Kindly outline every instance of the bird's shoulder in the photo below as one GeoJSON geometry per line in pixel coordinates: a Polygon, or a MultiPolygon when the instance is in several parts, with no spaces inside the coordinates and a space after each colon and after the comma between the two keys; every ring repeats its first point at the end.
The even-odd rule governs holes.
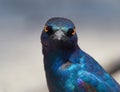
{"type": "Polygon", "coordinates": [[[72,83],[71,85],[74,84],[74,87],[79,87],[76,89],[80,88],[78,89],[86,89],[88,87],[89,87],[88,89],[92,91],[88,91],[90,92],[96,92],[97,89],[97,92],[109,92],[107,91],[112,92],[116,92],[118,91],[113,91],[114,88],[118,89],[119,91],[120,89],[118,85],[116,85],[116,83],[112,77],[106,72],[104,70],[91,56],[86,53],[82,51],[83,52],[79,51],[78,51],[72,54],[69,60],[69,61],[61,65],[61,67],[59,69],[63,77],[68,78],[65,80],[71,83],[67,83],[66,85],[72,83]],[[72,82],[70,82],[71,80],[72,82]]]}
{"type": "Polygon", "coordinates": [[[79,64],[80,68],[83,69],[84,69],[90,72],[95,70],[96,71],[100,70],[98,69],[102,69],[102,68],[94,58],[93,58],[88,54],[82,50],[80,49],[79,49],[73,53],[69,59],[70,62],[74,65],[79,64]]]}
{"type": "Polygon", "coordinates": [[[112,90],[113,89],[109,88],[110,87],[103,82],[105,81],[102,81],[95,75],[90,72],[87,71],[82,69],[80,71],[78,67],[80,66],[75,67],[77,66],[73,64],[73,65],[69,63],[71,62],[67,62],[66,65],[63,65],[60,70],[59,74],[63,77],[61,77],[62,80],[60,81],[63,81],[64,85],[66,88],[67,89],[69,89],[70,91],[71,92],[72,89],[72,91],[77,92],[79,92],[79,90],[84,90],[81,92],[112,92],[112,90]]]}

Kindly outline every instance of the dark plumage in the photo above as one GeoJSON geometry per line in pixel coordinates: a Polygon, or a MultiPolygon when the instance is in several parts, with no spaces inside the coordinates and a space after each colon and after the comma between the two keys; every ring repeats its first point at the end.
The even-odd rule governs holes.
{"type": "Polygon", "coordinates": [[[48,20],[47,23],[46,23],[41,36],[42,47],[44,58],[44,66],[46,74],[47,82],[49,90],[49,92],[120,92],[120,86],[104,69],[90,56],[80,49],[77,43],[77,36],[73,22],[68,19],[64,18],[56,17],[48,20]]]}

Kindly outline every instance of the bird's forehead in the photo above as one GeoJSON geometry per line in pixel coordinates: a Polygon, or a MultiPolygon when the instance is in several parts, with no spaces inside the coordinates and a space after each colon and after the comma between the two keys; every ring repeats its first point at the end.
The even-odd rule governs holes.
{"type": "Polygon", "coordinates": [[[46,24],[49,26],[52,26],[54,28],[52,29],[57,29],[66,30],[70,28],[74,28],[75,27],[72,21],[68,19],[62,18],[53,18],[49,20],[48,20],[46,24]]]}

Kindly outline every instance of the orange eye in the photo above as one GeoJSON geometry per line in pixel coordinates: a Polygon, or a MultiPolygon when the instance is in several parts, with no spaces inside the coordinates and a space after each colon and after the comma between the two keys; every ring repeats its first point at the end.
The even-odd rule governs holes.
{"type": "Polygon", "coordinates": [[[68,31],[66,35],[71,37],[72,36],[76,34],[76,32],[75,28],[71,28],[69,29],[68,30],[68,31]]]}
{"type": "Polygon", "coordinates": [[[72,35],[75,35],[76,31],[74,27],[74,31],[73,29],[72,35]]]}
{"type": "Polygon", "coordinates": [[[48,27],[49,26],[45,25],[44,30],[46,32],[48,32],[48,27]]]}

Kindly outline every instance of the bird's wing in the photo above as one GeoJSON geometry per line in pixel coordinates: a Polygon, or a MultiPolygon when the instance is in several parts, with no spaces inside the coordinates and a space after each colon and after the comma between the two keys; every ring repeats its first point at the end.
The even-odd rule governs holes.
{"type": "MultiPolygon", "coordinates": [[[[109,75],[96,61],[97,60],[95,60],[90,56],[86,53],[82,51],[79,52],[79,50],[77,54],[76,51],[70,59],[71,63],[73,63],[73,65],[75,65],[78,70],[76,71],[83,73],[80,75],[84,75],[84,78],[90,79],[94,80],[92,81],[90,81],[89,85],[90,84],[92,83],[91,82],[95,82],[95,81],[99,83],[98,84],[108,86],[106,87],[109,88],[112,90],[115,90],[112,92],[120,92],[120,85],[112,78],[113,77],[109,75]]],[[[85,81],[84,79],[83,81],[85,81]]],[[[98,86],[97,88],[99,88],[98,86]]]]}
{"type": "Polygon", "coordinates": [[[67,92],[119,92],[114,90],[107,84],[107,83],[99,78],[94,74],[91,72],[89,72],[85,70],[80,69],[80,64],[75,64],[68,62],[67,63],[62,65],[60,69],[60,70],[62,74],[62,75],[66,77],[66,80],[63,82],[65,82],[65,86],[67,90],[67,92]]]}
{"type": "Polygon", "coordinates": [[[79,87],[79,89],[82,89],[87,90],[83,92],[116,92],[112,90],[110,86],[109,88],[109,84],[108,86],[105,82],[101,80],[93,74],[84,70],[82,70],[78,72],[77,83],[77,84],[79,87]]]}

